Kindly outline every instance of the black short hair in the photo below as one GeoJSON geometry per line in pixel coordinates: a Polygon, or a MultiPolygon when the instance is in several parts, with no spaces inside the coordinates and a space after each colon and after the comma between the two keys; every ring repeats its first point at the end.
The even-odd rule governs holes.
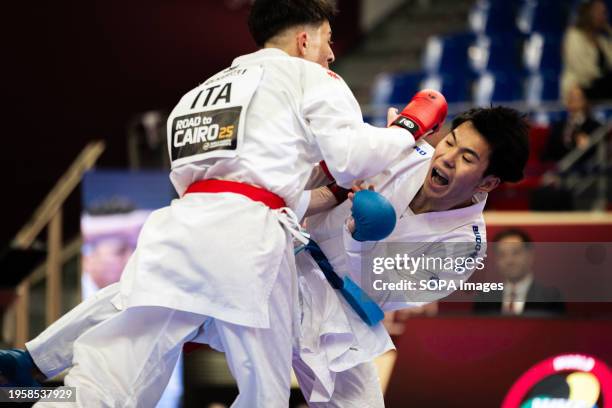
{"type": "Polygon", "coordinates": [[[523,172],[529,156],[529,142],[528,137],[529,125],[524,114],[514,109],[501,106],[486,108],[473,108],[455,117],[452,123],[453,130],[465,122],[471,122],[475,128],[487,141],[491,149],[489,164],[483,175],[496,175],[501,181],[518,182],[523,178],[523,172]]]}
{"type": "Polygon", "coordinates": [[[509,228],[499,232],[494,236],[493,241],[498,242],[506,238],[511,237],[516,237],[520,238],[526,248],[531,248],[532,244],[532,240],[528,233],[522,229],[516,228],[509,228]]]}
{"type": "Polygon", "coordinates": [[[289,27],[305,24],[321,24],[326,21],[331,21],[337,11],[334,0],[255,0],[252,6],[248,21],[249,30],[257,45],[263,47],[268,40],[289,27]]]}

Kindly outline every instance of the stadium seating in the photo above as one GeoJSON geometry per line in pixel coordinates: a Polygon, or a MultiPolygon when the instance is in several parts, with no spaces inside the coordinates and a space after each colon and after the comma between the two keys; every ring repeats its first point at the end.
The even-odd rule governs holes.
{"type": "Polygon", "coordinates": [[[475,33],[482,34],[513,33],[518,31],[515,21],[518,10],[521,5],[521,1],[511,0],[478,0],[471,11],[469,17],[469,23],[471,28],[475,33]]]}
{"type": "Polygon", "coordinates": [[[372,101],[374,105],[392,105],[405,103],[406,95],[413,95],[419,89],[424,76],[419,72],[415,73],[381,74],[376,79],[372,91],[372,101]]]}
{"type": "Polygon", "coordinates": [[[425,71],[430,74],[440,73],[445,74],[457,73],[458,72],[464,73],[469,71],[468,52],[468,48],[476,40],[476,35],[469,32],[453,34],[452,36],[440,37],[436,36],[429,39],[425,49],[423,63],[425,71]]]}
{"type": "Polygon", "coordinates": [[[458,33],[452,35],[431,37],[426,44],[422,62],[422,71],[413,73],[395,73],[379,79],[374,86],[373,97],[374,104],[393,104],[399,102],[398,96],[403,92],[411,93],[425,86],[441,90],[446,96],[450,103],[461,102],[483,105],[499,102],[525,102],[532,107],[537,106],[544,101],[559,101],[559,80],[561,69],[561,41],[563,32],[577,3],[573,0],[476,0],[468,18],[471,31],[458,33]]]}
{"type": "MultiPolygon", "coordinates": [[[[560,101],[560,79],[562,68],[562,40],[564,30],[575,18],[579,0],[476,0],[469,14],[467,23],[470,31],[428,38],[422,60],[422,70],[418,72],[386,74],[379,77],[373,88],[373,104],[379,107],[403,103],[406,95],[423,88],[433,88],[442,92],[451,105],[456,104],[456,110],[470,105],[487,106],[494,104],[514,104],[528,110],[534,129],[531,134],[532,150],[539,151],[546,141],[549,125],[563,118],[564,114],[560,101]]],[[[539,153],[530,158],[527,170],[527,178],[520,184],[500,189],[491,199],[491,207],[501,209],[529,209],[529,193],[539,185],[541,176],[547,168],[539,159],[539,153]]],[[[612,108],[596,108],[592,111],[596,119],[603,121],[612,116],[612,108]]],[[[612,11],[612,0],[606,0],[609,5],[612,11]]],[[[384,124],[384,118],[377,121],[384,124]]]]}
{"type": "Polygon", "coordinates": [[[568,1],[558,0],[525,0],[518,11],[516,23],[519,30],[526,34],[534,32],[540,32],[555,35],[561,35],[567,25],[568,21],[569,11],[572,7],[568,1]]]}

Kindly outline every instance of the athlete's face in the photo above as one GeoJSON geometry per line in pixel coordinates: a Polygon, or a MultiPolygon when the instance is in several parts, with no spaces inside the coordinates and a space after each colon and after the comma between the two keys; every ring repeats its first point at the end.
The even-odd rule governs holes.
{"type": "Polygon", "coordinates": [[[423,188],[423,192],[429,200],[433,200],[437,209],[449,209],[470,204],[472,196],[478,192],[489,192],[499,184],[499,178],[492,175],[484,176],[485,171],[489,165],[490,147],[484,138],[475,128],[471,122],[465,122],[449,133],[437,144],[423,188]]]}
{"type": "Polygon", "coordinates": [[[335,57],[331,47],[333,43],[331,39],[332,37],[332,31],[329,22],[325,21],[320,26],[307,26],[305,32],[306,35],[300,38],[300,47],[303,54],[303,58],[309,61],[317,63],[321,65],[325,68],[329,68],[329,66],[335,59],[335,57]]]}

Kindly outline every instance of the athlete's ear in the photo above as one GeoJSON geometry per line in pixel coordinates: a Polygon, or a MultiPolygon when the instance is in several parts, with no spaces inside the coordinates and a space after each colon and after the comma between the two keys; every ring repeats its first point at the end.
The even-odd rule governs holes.
{"type": "Polygon", "coordinates": [[[491,191],[497,187],[500,183],[500,181],[499,177],[492,175],[488,175],[484,177],[483,178],[476,188],[476,192],[485,192],[487,193],[491,191]]]}
{"type": "Polygon", "coordinates": [[[298,52],[301,57],[305,57],[307,52],[306,50],[308,46],[309,38],[308,33],[305,31],[299,31],[296,37],[298,52]]]}

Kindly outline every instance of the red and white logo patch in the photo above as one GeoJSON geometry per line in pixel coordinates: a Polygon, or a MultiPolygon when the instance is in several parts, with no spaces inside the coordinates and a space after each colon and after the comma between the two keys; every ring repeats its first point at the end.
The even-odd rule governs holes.
{"type": "Polygon", "coordinates": [[[337,80],[339,80],[341,79],[339,75],[334,72],[330,70],[327,70],[327,74],[331,77],[337,80]]]}

